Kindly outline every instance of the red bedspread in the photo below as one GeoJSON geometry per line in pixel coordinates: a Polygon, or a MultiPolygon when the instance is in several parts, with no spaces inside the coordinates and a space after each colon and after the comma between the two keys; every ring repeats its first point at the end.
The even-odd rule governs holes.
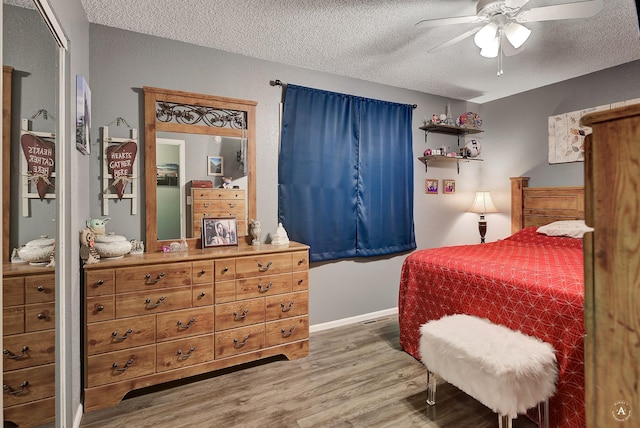
{"type": "Polygon", "coordinates": [[[539,338],[555,347],[559,371],[556,394],[550,401],[550,426],[557,428],[581,428],[585,426],[584,383],[584,274],[582,239],[546,236],[537,233],[535,228],[526,228],[506,239],[495,243],[437,248],[417,251],[408,256],[403,265],[399,293],[400,344],[406,352],[419,359],[419,326],[430,320],[438,319],[445,315],[460,313],[484,317],[494,322],[539,338]]]}

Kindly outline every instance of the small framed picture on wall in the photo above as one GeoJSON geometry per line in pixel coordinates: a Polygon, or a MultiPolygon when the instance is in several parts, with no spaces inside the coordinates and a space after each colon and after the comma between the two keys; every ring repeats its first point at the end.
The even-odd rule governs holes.
{"type": "Polygon", "coordinates": [[[444,179],[443,182],[443,193],[446,194],[451,194],[455,193],[455,180],[449,179],[444,179]]]}
{"type": "Polygon", "coordinates": [[[438,189],[439,181],[436,179],[428,179],[427,177],[425,187],[425,193],[428,194],[438,194],[438,189]]]}
{"type": "Polygon", "coordinates": [[[208,176],[223,176],[224,169],[223,166],[223,158],[219,156],[207,156],[208,176]]]}

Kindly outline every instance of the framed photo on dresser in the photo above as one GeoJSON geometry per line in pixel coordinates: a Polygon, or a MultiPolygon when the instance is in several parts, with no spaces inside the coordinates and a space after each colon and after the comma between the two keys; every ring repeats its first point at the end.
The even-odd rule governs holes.
{"type": "Polygon", "coordinates": [[[225,246],[238,245],[237,232],[237,221],[235,217],[231,218],[225,217],[223,218],[203,218],[201,231],[202,248],[207,248],[225,246]]]}

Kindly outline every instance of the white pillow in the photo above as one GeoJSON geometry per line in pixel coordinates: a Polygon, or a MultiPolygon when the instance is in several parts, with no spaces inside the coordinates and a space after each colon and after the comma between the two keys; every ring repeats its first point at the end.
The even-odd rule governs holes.
{"type": "Polygon", "coordinates": [[[593,231],[593,228],[586,225],[584,220],[567,220],[563,221],[558,221],[542,226],[537,229],[537,232],[550,236],[566,236],[574,238],[583,238],[584,233],[593,231]]]}

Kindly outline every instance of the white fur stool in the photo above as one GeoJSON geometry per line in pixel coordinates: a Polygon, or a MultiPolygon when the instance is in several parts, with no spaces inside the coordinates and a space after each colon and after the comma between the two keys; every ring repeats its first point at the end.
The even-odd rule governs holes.
{"type": "Polygon", "coordinates": [[[548,399],[554,394],[557,371],[555,354],[552,346],[538,339],[493,323],[485,319],[461,314],[455,314],[421,325],[420,353],[422,361],[427,368],[427,404],[435,405],[436,385],[434,373],[498,413],[499,428],[512,427],[512,419],[517,417],[517,413],[524,413],[530,408],[538,406],[540,427],[548,428],[548,399]]]}

